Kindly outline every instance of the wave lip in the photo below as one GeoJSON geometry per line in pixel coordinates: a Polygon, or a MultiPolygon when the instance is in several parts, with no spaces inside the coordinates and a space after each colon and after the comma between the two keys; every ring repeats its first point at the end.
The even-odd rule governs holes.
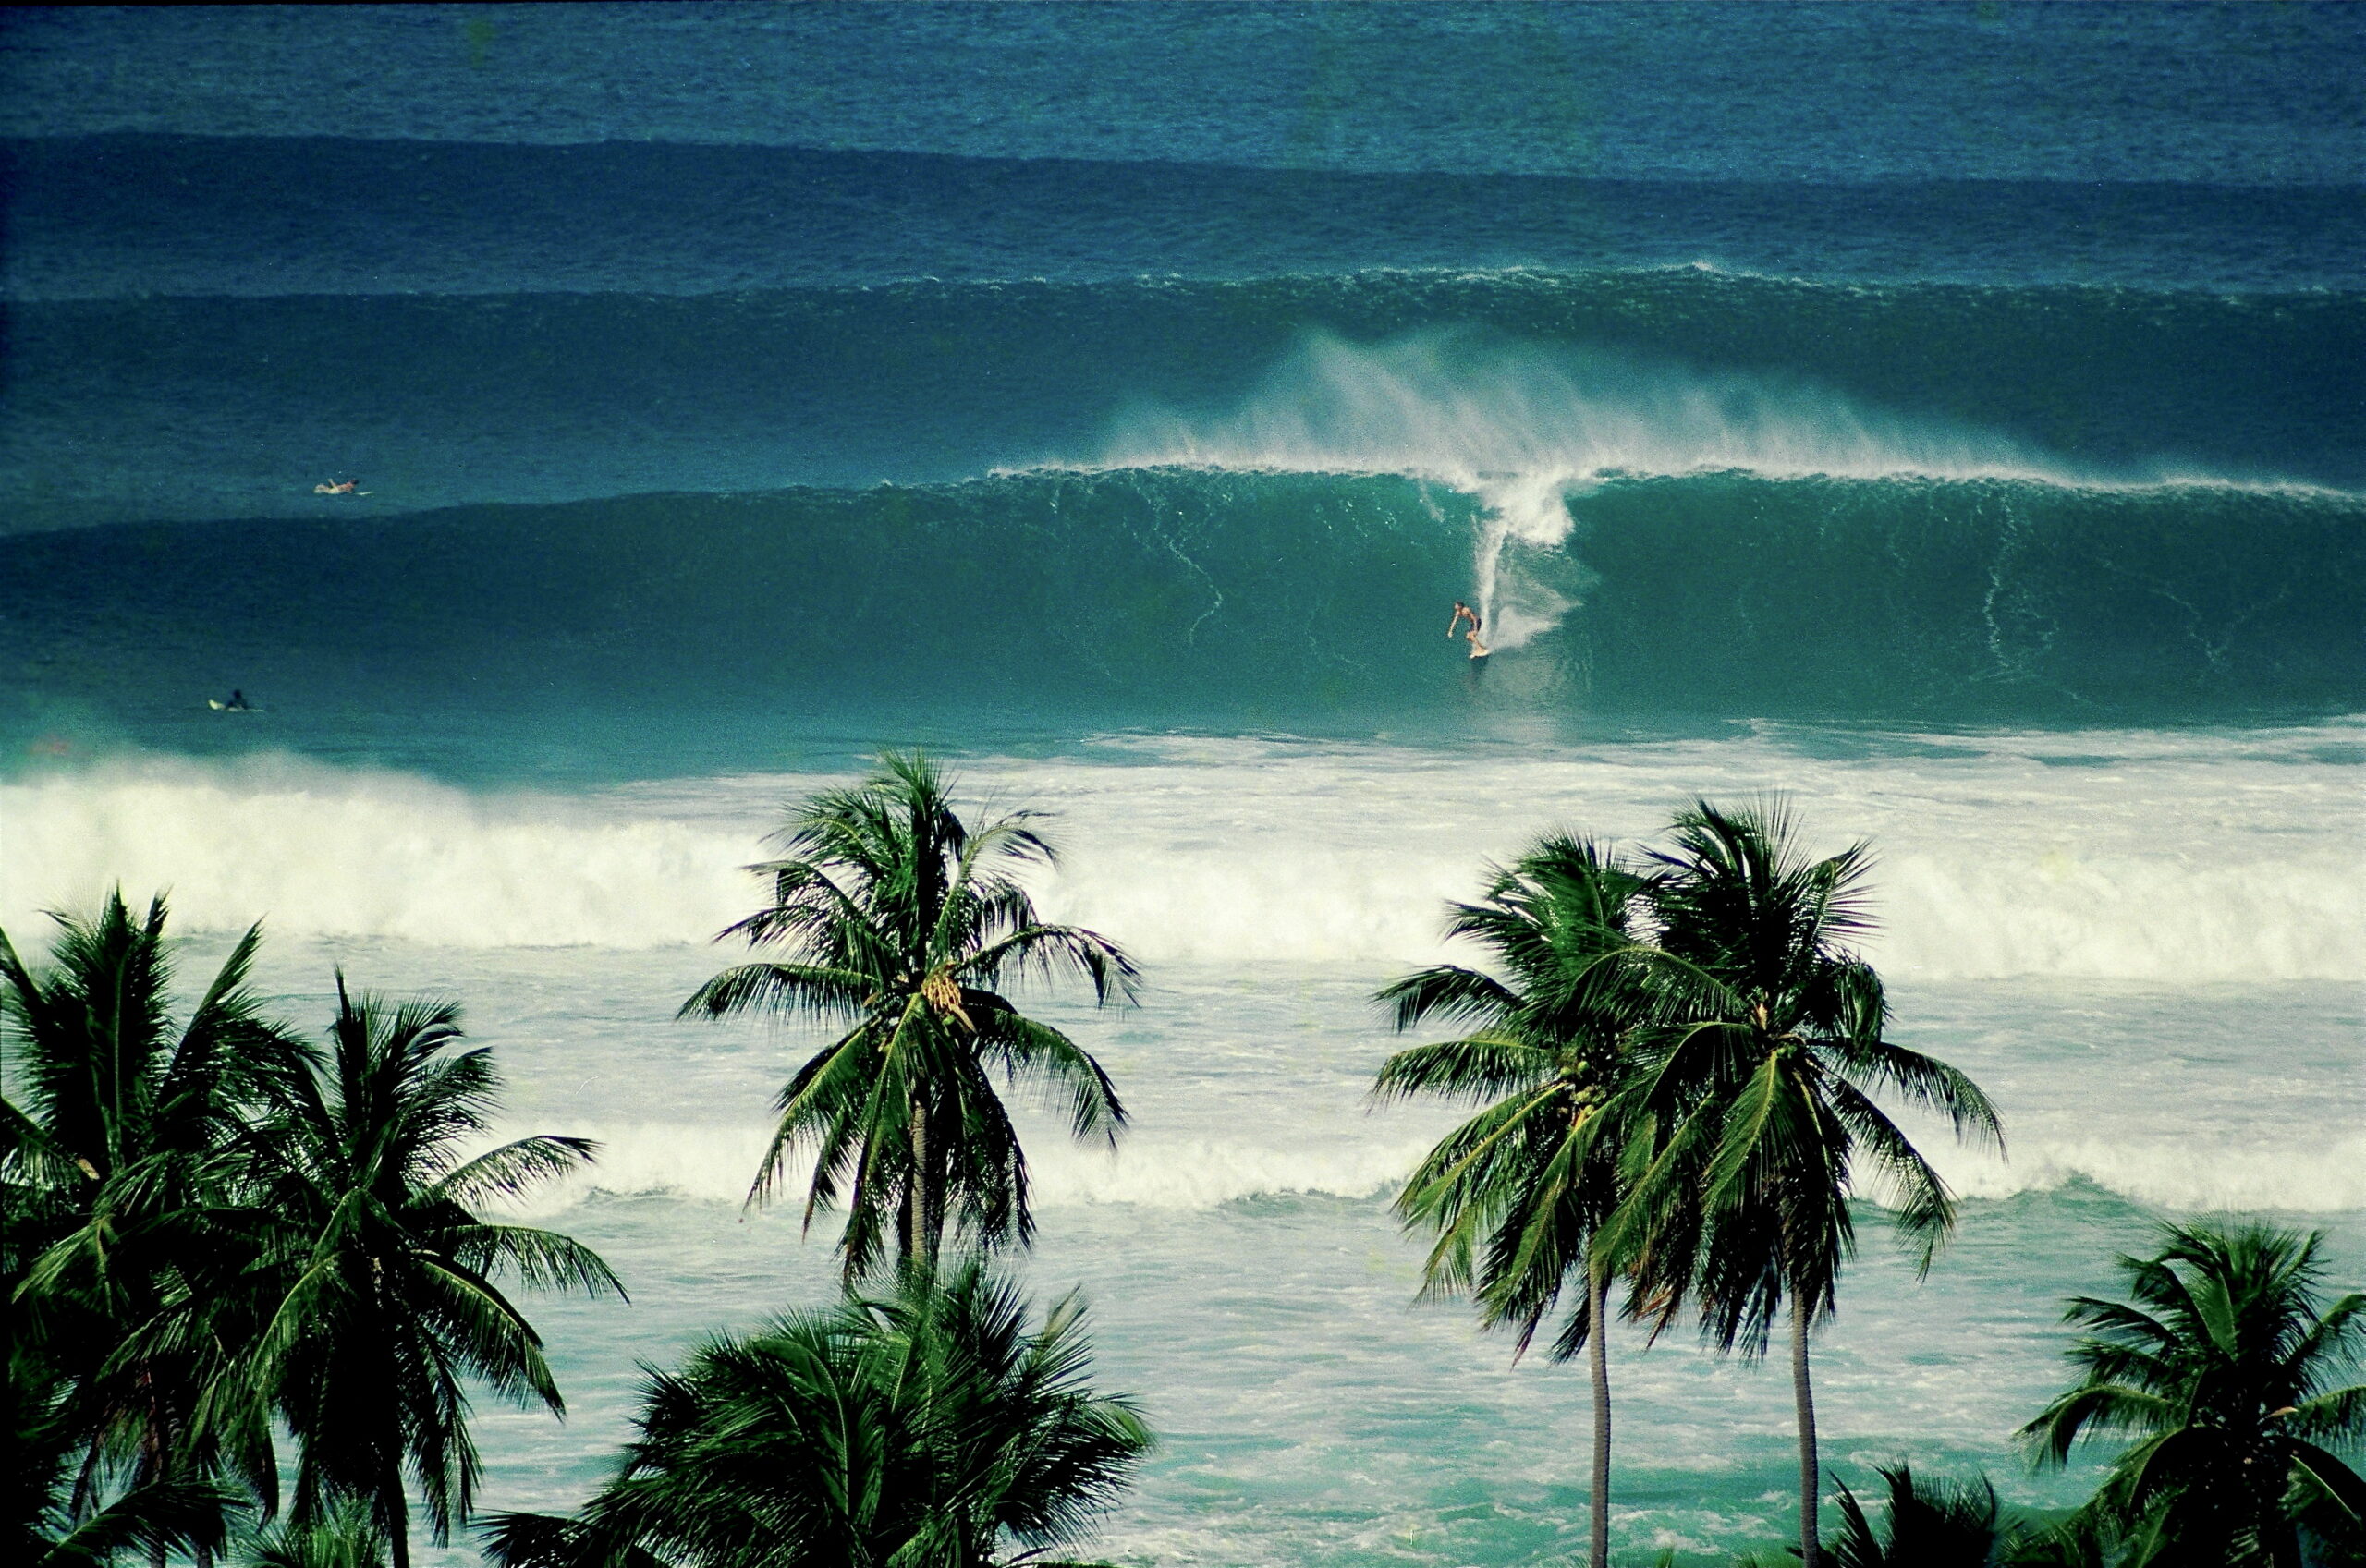
{"type": "Polygon", "coordinates": [[[1140,407],[1122,419],[1095,466],[1319,473],[1397,473],[1441,480],[1478,498],[1484,507],[1473,550],[1474,597],[1496,650],[1518,649],[1555,627],[1580,599],[1522,562],[1558,554],[1583,520],[1587,495],[1610,480],[1745,475],[1764,480],[2003,481],[2098,492],[2215,489],[2341,495],[2315,485],[2274,480],[2254,481],[2170,468],[2110,469],[2049,456],[2015,438],[1954,421],[1892,415],[1825,388],[1759,375],[1712,372],[1575,349],[1511,345],[1469,333],[1433,331],[1371,346],[1313,333],[1229,413],[1210,417],[1140,407]]]}

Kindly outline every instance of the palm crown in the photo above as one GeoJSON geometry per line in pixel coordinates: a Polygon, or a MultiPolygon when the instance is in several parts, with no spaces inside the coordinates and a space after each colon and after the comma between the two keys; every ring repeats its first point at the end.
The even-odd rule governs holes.
{"type": "Polygon", "coordinates": [[[485,1049],[460,1050],[457,1007],[431,1000],[393,1004],[348,994],[341,976],[326,1061],[279,1075],[253,1141],[261,1208],[273,1236],[263,1270],[277,1300],[258,1339],[248,1385],[299,1440],[294,1520],[317,1525],[347,1500],[366,1500],[399,1565],[408,1561],[406,1467],[421,1482],[432,1533],[440,1542],[469,1511],[478,1472],[463,1380],[479,1379],[503,1396],[564,1409],[538,1335],[495,1280],[506,1271],[530,1287],[624,1293],[604,1263],[588,1248],[557,1233],[480,1219],[476,1206],[517,1195],[589,1161],[594,1147],[579,1139],[534,1136],[464,1158],[463,1146],[486,1132],[500,1081],[485,1049]]]}
{"type": "Polygon", "coordinates": [[[1840,1266],[1853,1246],[1852,1191],[1880,1197],[1926,1262],[1955,1222],[1948,1187],[1870,1094],[1881,1090],[1946,1117],[1957,1134],[2002,1149],[2000,1124],[1984,1094],[1957,1069],[1884,1038],[1889,1009],[1879,976],[1846,945],[1870,926],[1862,882],[1870,862],[1862,845],[1815,861],[1799,853],[1788,816],[1778,805],[1730,810],[1701,803],[1678,817],[1650,892],[1661,929],[1653,967],[1661,1021],[1631,1082],[1629,1105],[1650,1126],[1634,1147],[1647,1158],[1618,1230],[1632,1241],[1665,1321],[1693,1295],[1714,1342],[1762,1352],[1783,1298],[1818,1317],[1831,1308],[1840,1266]]]}
{"type": "Polygon", "coordinates": [[[509,1514],[494,1525],[491,1555],[505,1568],[604,1568],[631,1563],[694,1568],[798,1568],[889,1562],[910,1568],[974,1568],[1039,1561],[1046,1549],[1075,1540],[1126,1483],[1152,1441],[1129,1399],[1092,1392],[1080,1304],[1071,1294],[1030,1331],[1024,1301],[972,1259],[942,1281],[922,1269],[907,1270],[895,1293],[785,1318],[754,1335],[710,1341],[677,1373],[652,1373],[620,1473],[573,1519],[509,1514]]]}
{"type": "Polygon", "coordinates": [[[2090,1331],[2068,1354],[2085,1376],[2023,1428],[2044,1460],[2062,1462],[2081,1440],[2122,1436],[2129,1444],[2116,1459],[2096,1506],[2132,1538],[2132,1562],[2244,1565],[2298,1562],[2297,1525],[2355,1539],[2366,1523],[2366,1482],[2334,1451],[2366,1441],[2366,1383],[2351,1382],[2366,1352],[2366,1294],[2351,1293],[2321,1308],[2318,1238],[2248,1223],[2243,1226],[2168,1226],[2156,1257],[2120,1258],[2132,1300],[2073,1297],[2067,1320],[2090,1331]]]}
{"type": "Polygon", "coordinates": [[[972,828],[952,808],[946,784],[925,759],[889,754],[870,780],[816,795],[794,814],[783,835],[784,857],[751,869],[770,881],[773,902],[726,930],[756,946],[786,949],[786,959],[739,965],[713,978],[682,1005],[684,1016],[770,1009],[852,1026],[801,1066],[775,1100],[780,1119],[750,1198],[769,1197],[800,1149],[815,1151],[806,1222],[845,1197],[848,1219],[840,1245],[849,1280],[874,1270],[885,1258],[891,1222],[896,1257],[934,1263],[948,1225],[983,1247],[1031,1239],[1025,1157],[992,1076],[1033,1083],[1064,1106],[1075,1136],[1114,1140],[1126,1117],[1113,1084],[1096,1061],[1060,1030],[1024,1016],[995,988],[1008,980],[1067,972],[1088,979],[1098,1003],[1131,1001],[1137,970],[1116,945],[1089,930],[1042,921],[1018,874],[1055,860],[1031,813],[1018,810],[972,828]]]}
{"type": "Polygon", "coordinates": [[[80,1518],[99,1477],[128,1470],[128,1493],[88,1523],[146,1529],[151,1559],[161,1559],[165,1541],[189,1542],[209,1505],[218,1522],[221,1499],[201,1477],[218,1459],[226,1425],[213,1418],[207,1393],[229,1369],[225,1332],[240,1283],[236,1264],[247,1216],[235,1190],[243,1108],[257,1076],[301,1057],[301,1043],[259,1016],[245,983],[261,939],[253,928],[237,941],[192,1009],[177,1024],[169,1002],[174,965],[161,897],[138,918],[116,891],[90,921],[61,915],[47,969],[31,970],[0,932],[0,1031],[12,1101],[0,1108],[0,1165],[6,1186],[6,1252],[14,1374],[44,1367],[56,1385],[12,1391],[36,1428],[84,1435],[67,1518],[80,1518]]]}
{"type": "MultiPolygon", "coordinates": [[[[1495,961],[1499,974],[1448,964],[1426,967],[1389,984],[1378,994],[1400,1030],[1436,1016],[1478,1026],[1464,1038],[1399,1051],[1382,1066],[1373,1093],[1382,1101],[1425,1094],[1493,1103],[1441,1141],[1409,1176],[1396,1202],[1400,1216],[1437,1235],[1424,1275],[1429,1290],[1474,1292],[1489,1322],[1514,1326],[1524,1350],[1616,1199],[1616,1139],[1603,1136],[1604,1107],[1619,1081],[1629,1031],[1642,1015],[1630,927],[1645,881],[1613,863],[1598,845],[1554,835],[1494,875],[1481,902],[1451,906],[1446,934],[1481,944],[1495,961]]],[[[1581,1308],[1564,1328],[1555,1353],[1570,1355],[1585,1342],[1590,1319],[1581,1308]]]]}

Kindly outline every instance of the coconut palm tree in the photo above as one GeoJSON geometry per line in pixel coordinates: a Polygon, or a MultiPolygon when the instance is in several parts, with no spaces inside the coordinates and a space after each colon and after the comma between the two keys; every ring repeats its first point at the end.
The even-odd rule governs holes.
{"type": "Polygon", "coordinates": [[[1482,1103],[1486,1108],[1442,1139],[1409,1177],[1395,1206],[1408,1224],[1436,1235],[1425,1265],[1423,1293],[1470,1293],[1486,1325],[1514,1328],[1522,1353],[1571,1280],[1581,1292],[1553,1347],[1556,1358],[1588,1350],[1594,1414],[1591,1550],[1595,1568],[1608,1563],[1610,1397],[1604,1323],[1615,1258],[1597,1238],[1621,1197],[1619,1140],[1607,1112],[1626,1066],[1628,1037],[1646,1009],[1634,936],[1645,882],[1594,845],[1555,834],[1495,874],[1480,902],[1451,905],[1446,932],[1487,950],[1494,973],[1448,964],[1425,967],[1391,983],[1378,993],[1400,1032],[1436,1017],[1472,1026],[1465,1037],[1400,1051],[1382,1066],[1373,1093],[1383,1102],[1423,1094],[1482,1103]]]}
{"type": "Polygon", "coordinates": [[[2128,1563],[2247,1568],[2298,1568],[2304,1527],[2331,1538],[2355,1538],[2366,1522],[2366,1482],[2345,1458],[2366,1447],[2366,1382],[2348,1381],[2366,1368],[2366,1294],[2351,1293],[2323,1306],[2319,1236],[2250,1224],[2165,1226],[2162,1251],[2149,1258],[2121,1258],[2130,1301],[2074,1297],[2066,1318],[2089,1331],[2068,1353],[2084,1376],[2022,1429],[2045,1462],[2061,1463],[2082,1439],[2126,1438],[2093,1506],[2127,1535],[2128,1563]]]}
{"type": "Polygon", "coordinates": [[[1884,1091],[1949,1118],[1957,1134],[2002,1148],[2001,1127],[1986,1097],[1958,1070],[1884,1039],[1888,1008],[1878,976],[1846,946],[1867,924],[1864,845],[1819,860],[1805,857],[1779,804],[1728,811],[1701,802],[1677,819],[1649,893],[1661,928],[1652,967],[1663,1019],[1622,1096],[1622,1112],[1638,1119],[1634,1187],[1605,1232],[1624,1250],[1665,1325],[1689,1298],[1698,1302],[1704,1336],[1721,1349],[1763,1355],[1774,1319],[1787,1305],[1800,1458],[1801,1558],[1817,1568],[1820,1475],[1809,1356],[1810,1333],[1835,1305],[1837,1274],[1855,1242],[1849,1198],[1862,1192],[1884,1201],[1926,1268],[1956,1215],[1948,1187],[1867,1091],[1884,1091]]]}
{"type": "MultiPolygon", "coordinates": [[[[111,1472],[183,1523],[140,1537],[158,1564],[169,1541],[190,1541],[203,1559],[211,1538],[183,1527],[223,1460],[224,1429],[208,1416],[211,1392],[234,1358],[226,1335],[238,1248],[229,1242],[239,1222],[234,1147],[254,1078],[301,1056],[301,1043],[260,1015],[245,983],[261,942],[258,928],[244,932],[186,1017],[175,1022],[169,998],[173,966],[163,898],[136,918],[117,889],[89,921],[60,914],[48,967],[36,973],[0,932],[0,1041],[8,1082],[22,1098],[0,1112],[0,1179],[6,1186],[11,1323],[20,1354],[39,1355],[67,1386],[52,1419],[83,1434],[85,1444],[66,1506],[67,1517],[98,1523],[95,1498],[111,1472]]],[[[256,1431],[232,1439],[251,1454],[256,1431]]]]}
{"type": "Polygon", "coordinates": [[[589,1162],[596,1147],[580,1139],[539,1135],[463,1156],[489,1127],[500,1080],[484,1048],[453,1051],[462,1037],[456,1005],[429,1000],[396,1004],[348,993],[342,973],[325,1059],[280,1075],[269,1086],[270,1112],[250,1140],[258,1205],[274,1225],[258,1271],[273,1281],[274,1300],[246,1372],[249,1384],[299,1443],[291,1522],[307,1528],[333,1520],[341,1502],[362,1501],[400,1568],[409,1562],[408,1470],[420,1485],[433,1538],[441,1543],[469,1513],[479,1465],[467,1423],[470,1378],[521,1404],[537,1399],[555,1415],[565,1408],[534,1330],[495,1281],[506,1272],[529,1287],[624,1293],[607,1266],[589,1248],[552,1231],[482,1220],[477,1206],[516,1197],[589,1162]]]}
{"type": "Polygon", "coordinates": [[[245,1568],[382,1568],[390,1559],[392,1547],[366,1502],[348,1499],[335,1505],[323,1518],[310,1524],[287,1521],[269,1530],[256,1533],[244,1554],[245,1568]]]}
{"type": "Polygon", "coordinates": [[[995,989],[1006,981],[1067,971],[1089,980],[1098,1004],[1131,1001],[1137,970],[1116,945],[1089,930],[1042,921],[1019,879],[1024,870],[1055,863],[1055,850],[1022,810],[971,827],[953,809],[946,783],[923,757],[889,754],[861,784],[821,792],[794,813],[781,836],[784,857],[750,869],[770,883],[772,902],[722,934],[786,952],[786,959],[741,964],[713,978],[683,1004],[680,1015],[715,1018],[758,1009],[851,1026],[798,1070],[777,1098],[778,1124],[750,1192],[751,1204],[771,1197],[796,1152],[815,1151],[805,1222],[846,1198],[848,1219],[840,1245],[849,1282],[882,1265],[892,1219],[895,1260],[935,1264],[948,1225],[982,1248],[1031,1240],[1026,1161],[992,1076],[1032,1083],[1063,1104],[1076,1137],[1114,1141],[1126,1118],[1113,1084],[1096,1061],[1061,1031],[1025,1016],[995,989]]]}
{"type": "Polygon", "coordinates": [[[1994,1487],[1983,1475],[1971,1483],[1915,1476],[1909,1463],[1875,1466],[1888,1497],[1879,1525],[1852,1490],[1844,1485],[1837,1488],[1841,1528],[1828,1546],[1837,1568],[1991,1568],[2012,1539],[2012,1532],[2000,1522],[2000,1505],[1994,1487]]]}
{"type": "Polygon", "coordinates": [[[36,1355],[19,1353],[6,1356],[6,1451],[0,1457],[0,1493],[6,1512],[0,1533],[9,1560],[34,1568],[102,1568],[128,1546],[157,1558],[175,1550],[207,1553],[222,1543],[228,1515],[239,1501],[228,1489],[209,1478],[182,1477],[140,1480],[101,1502],[79,1478],[88,1435],[75,1416],[65,1380],[36,1355]]]}
{"type": "Polygon", "coordinates": [[[972,1258],[942,1278],[914,1267],[894,1294],[785,1318],[755,1335],[710,1341],[677,1373],[652,1373],[619,1472],[574,1519],[505,1515],[490,1528],[490,1556],[503,1568],[796,1568],[893,1562],[900,1568],[974,1568],[1042,1562],[1045,1551],[1075,1541],[1126,1485],[1152,1441],[1131,1400],[1092,1391],[1081,1305],[1071,1293],[1031,1331],[1020,1296],[972,1258]]]}

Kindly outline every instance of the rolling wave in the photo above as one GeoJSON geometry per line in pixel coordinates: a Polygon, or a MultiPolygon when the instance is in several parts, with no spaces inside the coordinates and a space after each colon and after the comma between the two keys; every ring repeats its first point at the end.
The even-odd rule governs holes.
{"type": "Polygon", "coordinates": [[[274,743],[315,750],[370,735],[462,732],[495,709],[571,725],[622,723],[690,745],[756,714],[961,714],[975,719],[1279,725],[1345,731],[1469,722],[1470,715],[1772,717],[1963,723],[2224,722],[2349,712],[2366,706],[2364,500],[2337,493],[2206,486],[2081,489],[2019,480],[1748,475],[1464,477],[1476,493],[1421,476],[1132,468],[1018,473],[955,485],[462,508],[360,526],[263,522],[25,535],[0,551],[0,667],[45,700],[0,718],[23,745],[83,711],[149,735],[174,710],[237,685],[271,706],[274,743]],[[1492,592],[1508,650],[1481,675],[1438,640],[1448,601],[1492,592]]]}
{"type": "MultiPolygon", "coordinates": [[[[0,495],[12,530],[100,522],[282,516],[358,517],[479,502],[550,502],[636,493],[946,481],[1049,462],[1177,455],[1177,430],[1227,452],[1273,444],[1278,395],[1387,398],[1389,375],[1501,383],[1513,406],[1470,408],[1478,422],[1427,431],[1470,445],[1430,457],[1485,469],[1506,444],[1653,446],[1661,414],[1691,434],[1754,387],[1762,435],[1734,456],[1797,471],[1772,432],[1805,423],[1821,444],[1948,444],[1943,472],[2211,476],[2341,487],[2366,484],[2358,407],[2366,357],[2366,294],[2334,292],[2226,297],[2104,287],[1825,285],[1688,269],[1639,272],[1381,272],[1222,281],[927,283],[670,297],[638,294],[149,298],[19,304],[9,310],[12,387],[0,438],[0,495]],[[363,474],[373,495],[326,515],[311,486],[329,469],[363,474]],[[1323,371],[1345,344],[1377,383],[1360,395],[1323,371]],[[1603,386],[1624,387],[1633,429],[1605,431],[1603,386]],[[1241,428],[1243,410],[1262,407],[1265,428],[1241,428]]],[[[1399,469],[1378,451],[1358,467],[1399,469]]]]}
{"type": "MultiPolygon", "coordinates": [[[[1439,956],[1443,901],[1466,894],[1476,867],[1550,827],[1640,841],[1693,794],[1738,798],[1774,785],[1813,801],[1818,831],[1875,842],[1881,923],[1867,950],[1886,970],[1924,981],[2028,976],[2170,984],[2358,978],[2366,945],[2366,897],[2354,872],[2359,732],[2353,724],[2130,747],[2096,734],[1909,741],[1833,756],[1828,744],[1715,741],[1430,749],[1281,742],[1109,741],[1089,760],[982,760],[962,769],[967,789],[1050,808],[1068,853],[1040,891],[1050,914],[1108,931],[1155,963],[1384,964],[1439,956]]],[[[41,907],[85,907],[109,885],[171,890],[177,921],[192,929],[234,930],[260,917],[287,937],[397,940],[456,948],[587,945],[641,949],[701,942],[746,911],[746,876],[782,806],[822,782],[813,775],[757,774],[586,793],[458,789],[409,775],[254,757],[232,764],[150,760],[49,770],[0,784],[0,920],[22,933],[41,907]]]]}

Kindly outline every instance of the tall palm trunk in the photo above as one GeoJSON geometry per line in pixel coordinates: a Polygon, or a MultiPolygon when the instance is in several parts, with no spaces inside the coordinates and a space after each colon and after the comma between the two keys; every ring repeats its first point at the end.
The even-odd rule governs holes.
{"type": "Polygon", "coordinates": [[[1590,1561],[1592,1568],[1609,1568],[1609,1489],[1612,1416],[1607,1365],[1605,1308],[1608,1292],[1606,1270],[1598,1263],[1590,1263],[1588,1270],[1589,1361],[1593,1405],[1592,1456],[1590,1561]]]}
{"type": "MultiPolygon", "coordinates": [[[[157,1392],[153,1370],[143,1370],[139,1379],[149,1406],[140,1439],[140,1457],[134,1477],[135,1487],[160,1483],[168,1478],[168,1435],[162,1396],[157,1392]]],[[[150,1568],[166,1568],[167,1550],[163,1538],[152,1538],[146,1548],[150,1568]]]]}
{"type": "Polygon", "coordinates": [[[1799,1294],[1792,1293],[1791,1363],[1797,1414],[1800,1462],[1801,1550],[1803,1568],[1820,1568],[1821,1557],[1819,1535],[1820,1477],[1817,1438],[1810,1370],[1810,1309],[1799,1294]]]}
{"type": "Polygon", "coordinates": [[[934,1273],[939,1258],[943,1216],[925,1105],[914,1102],[910,1117],[911,1167],[907,1187],[903,1251],[906,1263],[918,1262],[930,1275],[934,1273]]]}
{"type": "Polygon", "coordinates": [[[391,1554],[391,1568],[410,1568],[407,1498],[403,1480],[401,1457],[398,1451],[388,1458],[381,1505],[391,1554]]]}

